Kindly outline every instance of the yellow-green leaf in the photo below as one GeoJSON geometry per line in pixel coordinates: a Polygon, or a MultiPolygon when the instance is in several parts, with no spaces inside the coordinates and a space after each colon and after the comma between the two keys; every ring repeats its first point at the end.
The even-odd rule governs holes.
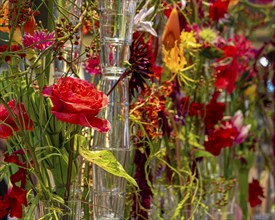
{"type": "Polygon", "coordinates": [[[113,154],[109,151],[108,150],[94,151],[90,151],[81,146],[79,150],[80,155],[85,159],[97,165],[106,171],[114,175],[125,178],[126,180],[135,186],[138,187],[138,185],[134,178],[133,178],[127,173],[123,167],[117,160],[113,154]]]}

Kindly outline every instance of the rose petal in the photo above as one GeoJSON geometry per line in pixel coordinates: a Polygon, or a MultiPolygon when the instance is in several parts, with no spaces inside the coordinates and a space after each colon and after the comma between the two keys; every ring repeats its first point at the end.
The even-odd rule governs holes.
{"type": "Polygon", "coordinates": [[[63,113],[58,111],[54,111],[53,108],[51,111],[55,116],[58,120],[65,122],[67,122],[73,124],[79,124],[79,114],[69,113],[63,113]]]}
{"type": "Polygon", "coordinates": [[[101,132],[107,132],[110,128],[111,126],[109,121],[107,120],[101,119],[96,117],[92,117],[86,118],[84,114],[81,114],[80,120],[80,124],[83,126],[92,128],[101,132]]]}

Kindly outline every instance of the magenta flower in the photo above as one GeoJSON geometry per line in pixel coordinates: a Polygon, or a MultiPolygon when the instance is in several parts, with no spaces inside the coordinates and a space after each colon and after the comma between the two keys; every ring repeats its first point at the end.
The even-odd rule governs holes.
{"type": "Polygon", "coordinates": [[[244,142],[247,137],[250,130],[251,126],[250,124],[245,126],[243,124],[243,115],[241,111],[239,109],[235,114],[231,120],[232,125],[235,127],[238,132],[238,136],[235,138],[235,142],[238,144],[244,142]]]}
{"type": "Polygon", "coordinates": [[[33,36],[28,33],[25,33],[23,37],[23,44],[25,47],[29,47],[33,49],[41,51],[46,49],[54,44],[54,32],[48,33],[50,32],[44,31],[35,31],[34,35],[33,36]]]}
{"type": "Polygon", "coordinates": [[[86,71],[90,74],[93,75],[101,74],[100,61],[98,56],[95,56],[91,57],[86,61],[85,66],[86,71]]]}

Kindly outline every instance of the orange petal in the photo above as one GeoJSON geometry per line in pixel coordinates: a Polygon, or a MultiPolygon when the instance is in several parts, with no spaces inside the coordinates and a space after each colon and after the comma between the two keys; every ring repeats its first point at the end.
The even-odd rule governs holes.
{"type": "Polygon", "coordinates": [[[162,36],[162,41],[167,51],[168,50],[169,50],[175,46],[175,41],[180,42],[180,26],[178,13],[176,8],[174,8],[171,13],[169,17],[162,36]]]}

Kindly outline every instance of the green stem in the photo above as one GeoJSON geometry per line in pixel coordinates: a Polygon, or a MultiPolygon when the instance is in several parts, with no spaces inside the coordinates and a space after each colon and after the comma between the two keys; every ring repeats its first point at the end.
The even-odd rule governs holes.
{"type": "MultiPolygon", "coordinates": [[[[52,17],[54,10],[54,1],[52,0],[48,0],[48,6],[47,4],[48,10],[48,17],[47,28],[49,32],[55,31],[54,30],[54,19],[50,19],[48,18],[52,17]]],[[[46,65],[52,63],[51,62],[51,53],[48,53],[45,60],[46,66],[45,64],[45,75],[48,83],[47,84],[49,83],[50,75],[50,65],[46,65]]]]}
{"type": "Polygon", "coordinates": [[[248,219],[248,184],[248,179],[249,169],[245,167],[244,168],[240,168],[239,173],[239,197],[241,209],[242,209],[243,219],[248,219]]]}
{"type": "Polygon", "coordinates": [[[65,205],[68,206],[68,202],[70,195],[71,180],[72,172],[72,168],[74,156],[74,139],[73,137],[70,141],[70,146],[69,153],[68,164],[67,177],[65,193],[64,198],[65,205]]]}

